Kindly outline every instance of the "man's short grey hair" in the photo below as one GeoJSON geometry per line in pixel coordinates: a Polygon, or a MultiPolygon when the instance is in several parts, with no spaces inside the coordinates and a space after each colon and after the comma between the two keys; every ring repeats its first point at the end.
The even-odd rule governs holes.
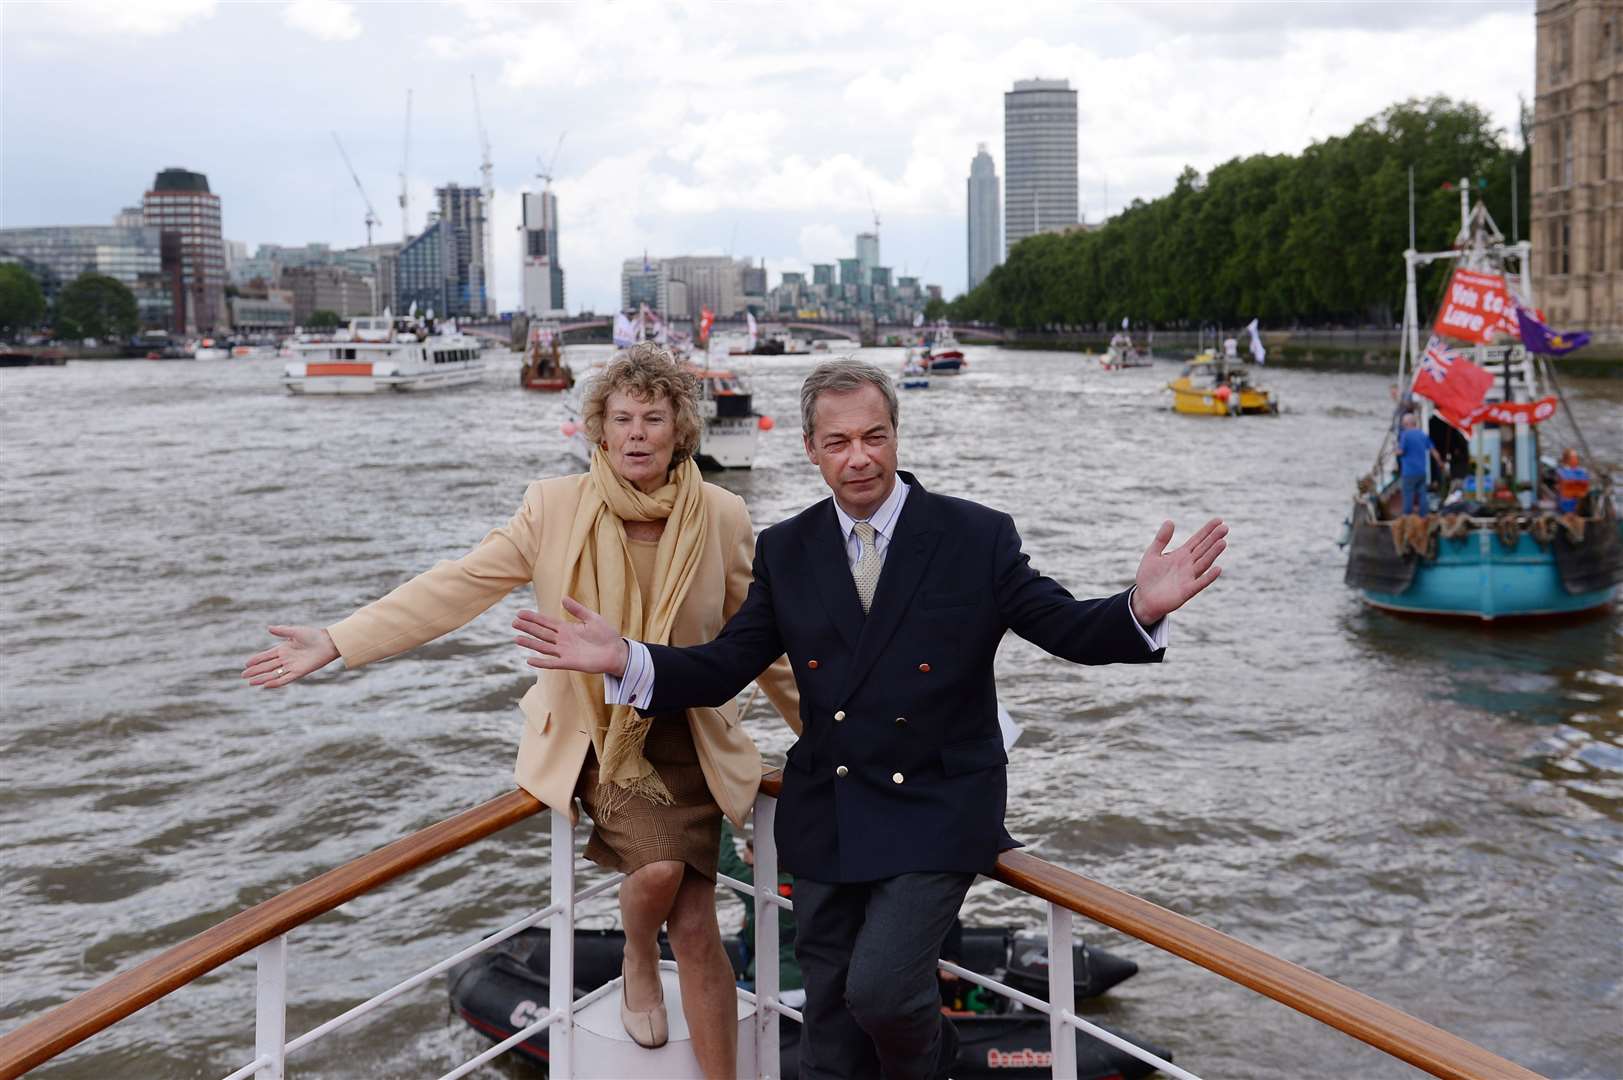
{"type": "Polygon", "coordinates": [[[1418,418],[1414,412],[1407,411],[1402,415],[1401,422],[1404,427],[1418,427],[1418,418]]]}
{"type": "Polygon", "coordinates": [[[866,385],[872,385],[879,389],[886,403],[892,428],[899,428],[899,403],[893,382],[887,374],[873,364],[848,358],[820,363],[805,380],[801,389],[801,404],[803,435],[810,440],[814,434],[816,402],[822,392],[845,393],[859,390],[866,385]]]}

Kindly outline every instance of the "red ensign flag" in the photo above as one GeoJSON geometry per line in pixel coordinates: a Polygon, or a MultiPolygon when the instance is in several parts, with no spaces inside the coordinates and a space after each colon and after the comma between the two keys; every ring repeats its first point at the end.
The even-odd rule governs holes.
{"type": "Polygon", "coordinates": [[[1456,352],[1434,336],[1430,340],[1415,378],[1413,392],[1434,401],[1443,420],[1469,435],[1475,423],[1474,414],[1482,404],[1493,381],[1493,375],[1456,352]]]}

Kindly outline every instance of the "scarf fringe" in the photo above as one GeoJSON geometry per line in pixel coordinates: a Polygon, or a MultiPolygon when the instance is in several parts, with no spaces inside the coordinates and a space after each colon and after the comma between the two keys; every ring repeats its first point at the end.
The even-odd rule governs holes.
{"type": "Polygon", "coordinates": [[[599,778],[594,807],[599,821],[608,824],[614,815],[634,798],[641,798],[656,805],[667,806],[674,804],[674,798],[656,770],[629,782],[617,782],[599,778]]]}

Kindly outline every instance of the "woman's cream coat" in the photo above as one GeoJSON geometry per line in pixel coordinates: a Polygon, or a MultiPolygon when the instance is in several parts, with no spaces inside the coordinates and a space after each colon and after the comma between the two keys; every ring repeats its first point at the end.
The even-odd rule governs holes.
{"type": "MultiPolygon", "coordinates": [[[[540,613],[562,616],[561,595],[570,528],[589,477],[579,474],[531,483],[519,512],[462,558],[443,562],[327,629],[349,669],[410,650],[468,623],[521,585],[532,584],[540,613]]],[[[745,504],[739,496],[706,482],[707,536],[698,571],[677,617],[670,643],[678,646],[704,643],[714,638],[743,601],[752,578],[753,536],[745,504]]],[[[573,809],[572,795],[591,742],[585,721],[570,714],[566,672],[544,669],[519,703],[525,719],[515,770],[517,783],[550,807],[573,809]]],[[[762,772],[759,751],[738,723],[736,702],[719,709],[698,708],[688,712],[702,769],[717,803],[733,822],[742,825],[752,808],[762,772]]],[[[787,659],[781,657],[758,679],[762,689],[795,731],[800,731],[797,689],[787,659]]]]}

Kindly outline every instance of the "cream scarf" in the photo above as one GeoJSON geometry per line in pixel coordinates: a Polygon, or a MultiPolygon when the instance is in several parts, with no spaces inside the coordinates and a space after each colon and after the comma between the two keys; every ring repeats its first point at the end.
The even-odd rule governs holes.
{"type": "MultiPolygon", "coordinates": [[[[675,618],[696,575],[709,524],[700,472],[691,458],[672,468],[670,480],[652,494],[645,494],[614,472],[602,447],[594,449],[588,480],[570,531],[564,594],[597,611],[629,639],[668,645],[675,618]],[[645,612],[628,545],[624,521],[667,520],[657,546],[651,610],[645,612]]],[[[632,796],[669,806],[672,794],[642,753],[651,722],[631,707],[605,705],[602,676],[571,673],[570,680],[581,715],[592,717],[592,742],[600,765],[596,812],[605,820],[632,796]]]]}

